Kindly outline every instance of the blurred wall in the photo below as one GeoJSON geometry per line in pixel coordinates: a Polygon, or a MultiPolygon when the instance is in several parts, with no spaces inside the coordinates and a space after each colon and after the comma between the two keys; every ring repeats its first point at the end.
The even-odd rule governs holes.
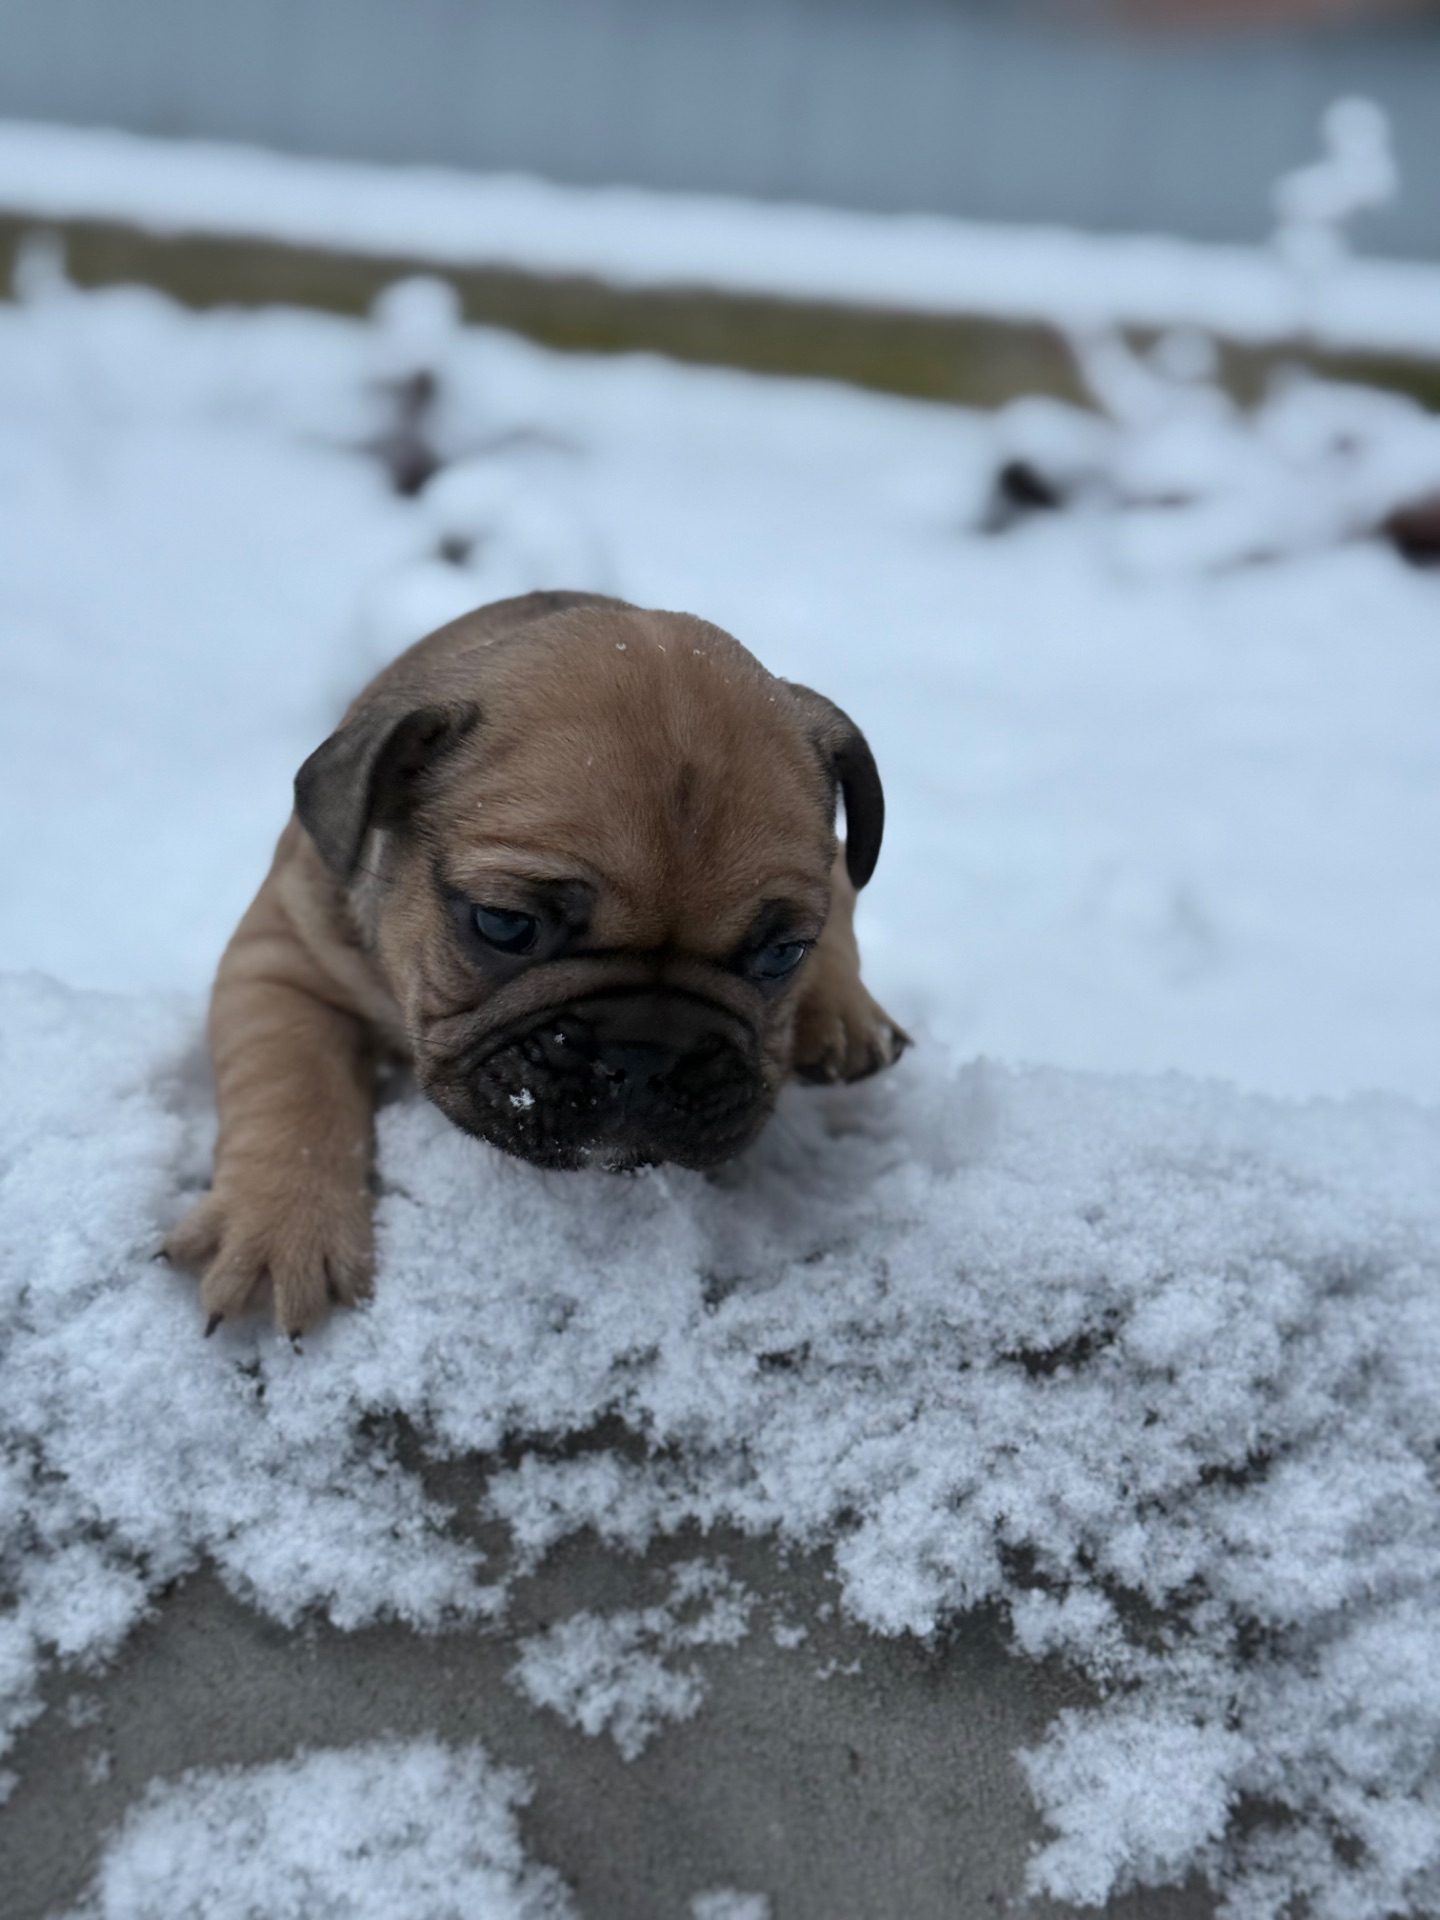
{"type": "Polygon", "coordinates": [[[1270,228],[1269,182],[1315,153],[1318,115],[1333,97],[1361,90],[1390,110],[1405,187],[1399,201],[1361,226],[1358,243],[1374,251],[1440,256],[1440,16],[1313,23],[1259,22],[1141,32],[1111,9],[1023,8],[988,0],[227,0],[0,0],[0,114],[264,143],[295,151],[529,171],[572,182],[618,182],[1113,229],[1167,230],[1204,238],[1259,238],[1270,228]]]}

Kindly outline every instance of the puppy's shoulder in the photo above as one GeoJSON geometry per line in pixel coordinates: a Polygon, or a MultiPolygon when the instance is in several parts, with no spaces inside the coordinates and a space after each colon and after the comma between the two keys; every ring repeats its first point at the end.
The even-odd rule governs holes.
{"type": "Polygon", "coordinates": [[[281,836],[272,868],[261,894],[271,893],[273,908],[303,959],[310,992],[355,1014],[387,1036],[400,1036],[404,1026],[397,1006],[370,951],[363,931],[363,907],[329,870],[297,818],[292,816],[281,836]]]}

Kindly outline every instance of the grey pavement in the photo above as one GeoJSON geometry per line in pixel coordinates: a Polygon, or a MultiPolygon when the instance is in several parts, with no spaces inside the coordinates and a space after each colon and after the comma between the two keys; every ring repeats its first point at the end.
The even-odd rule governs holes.
{"type": "MultiPolygon", "coordinates": [[[[970,1615],[939,1644],[874,1637],[840,1617],[827,1562],[733,1535],[687,1536],[633,1559],[582,1536],[559,1548],[535,1575],[518,1580],[504,1626],[424,1636],[392,1624],[346,1633],[318,1620],[287,1629],[236,1601],[212,1573],[198,1573],[171,1592],[104,1673],[54,1676],[47,1710],[10,1757],[22,1780],[0,1817],[0,1908],[5,1920],[36,1920],[65,1911],[89,1882],[105,1834],[149,1782],[195,1766],[269,1763],[304,1747],[350,1746],[388,1734],[483,1742],[495,1760],[528,1770],[536,1792],[520,1823],[528,1851],[566,1877],[584,1920],[685,1920],[694,1894],[722,1886],[769,1895],[775,1920],[1057,1920],[1072,1910],[1023,1897],[1025,1858],[1042,1831],[1014,1757],[1063,1705],[1086,1699],[1085,1685],[1060,1669],[1012,1658],[994,1617],[970,1615]],[[672,1561],[725,1556],[733,1575],[759,1597],[748,1636],[737,1646],[696,1650],[709,1692],[695,1719],[663,1727],[639,1758],[626,1763],[607,1736],[590,1737],[531,1705],[508,1680],[521,1638],[578,1610],[651,1606],[663,1597],[672,1561]],[[773,1627],[783,1619],[810,1627],[798,1649],[777,1645],[773,1627]]],[[[1193,1888],[1133,1894],[1107,1908],[1110,1920],[1209,1920],[1211,1899],[1193,1888]]],[[[448,1494],[479,1490],[482,1467],[447,1468],[448,1494]]]]}

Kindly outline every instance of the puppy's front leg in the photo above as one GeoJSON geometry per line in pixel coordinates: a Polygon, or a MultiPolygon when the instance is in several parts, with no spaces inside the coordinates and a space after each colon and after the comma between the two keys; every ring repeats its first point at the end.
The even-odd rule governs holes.
{"type": "Polygon", "coordinates": [[[800,990],[792,1044],[792,1073],[803,1081],[823,1083],[859,1080],[896,1062],[911,1040],[874,1000],[861,980],[859,951],[853,924],[857,893],[848,875],[843,850],[832,871],[832,906],[823,933],[807,963],[800,990]]]}
{"type": "Polygon", "coordinates": [[[213,1190],[170,1235],[165,1252],[176,1263],[201,1273],[201,1301],[213,1325],[244,1311],[269,1282],[277,1325],[295,1337],[321,1318],[331,1302],[350,1304],[370,1293],[373,1253],[369,1176],[373,1154],[372,1064],[367,1026],[343,1006],[288,920],[272,873],[238,928],[221,963],[211,1004],[210,1030],[220,1121],[213,1190]]]}

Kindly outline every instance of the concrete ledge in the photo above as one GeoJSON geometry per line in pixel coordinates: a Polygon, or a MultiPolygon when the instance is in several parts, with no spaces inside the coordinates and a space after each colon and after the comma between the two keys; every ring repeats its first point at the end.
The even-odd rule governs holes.
{"type": "MultiPolygon", "coordinates": [[[[362,314],[382,287],[408,273],[438,272],[456,288],[467,320],[504,328],[560,350],[604,353],[646,351],[693,363],[729,366],[762,373],[822,377],[909,396],[982,407],[996,406],[1022,393],[1043,393],[1078,401],[1084,398],[1060,329],[1031,321],[930,313],[746,294],[703,286],[623,287],[586,275],[548,275],[516,268],[441,264],[419,255],[383,255],[295,246],[259,237],[164,235],[108,220],[49,220],[0,214],[0,273],[8,282],[25,237],[41,231],[59,236],[72,280],[86,289],[135,281],[155,287],[190,306],[292,304],[362,314]]],[[[1402,391],[1440,408],[1440,361],[1402,355],[1320,352],[1295,342],[1263,347],[1226,342],[1223,373],[1234,392],[1250,398],[1279,362],[1307,364],[1336,378],[1356,379],[1402,391]]]]}
{"type": "MultiPolygon", "coordinates": [[[[769,1895],[776,1920],[1057,1920],[1080,1911],[1024,1897],[1025,1859],[1042,1832],[1013,1755],[1038,1739],[1054,1713],[1089,1697],[1085,1685],[1055,1665],[1034,1666],[1010,1654],[998,1618],[977,1614],[958,1621],[942,1644],[878,1639],[834,1615],[827,1564],[736,1535],[670,1540],[639,1561],[576,1538],[515,1589],[513,1615],[500,1630],[423,1636],[393,1625],[346,1634],[317,1619],[290,1631],[244,1607],[207,1573],[177,1587],[104,1675],[53,1678],[46,1711],[12,1755],[22,1780],[0,1818],[0,1870],[7,1920],[43,1920],[73,1904],[93,1873],[104,1835],[149,1783],[197,1766],[256,1765],[308,1748],[350,1747],[384,1734],[483,1742],[494,1758],[532,1774],[536,1796],[521,1821],[528,1852],[563,1873],[585,1920],[682,1920],[696,1892],[723,1885],[769,1895]],[[507,1679],[522,1638],[577,1611],[652,1605],[672,1564],[697,1555],[720,1558],[758,1599],[749,1634],[738,1646],[701,1648],[685,1656],[703,1668],[709,1694],[694,1720],[664,1726],[637,1760],[625,1762],[607,1736],[589,1737],[528,1703],[507,1679]],[[781,1649],[772,1630],[779,1616],[809,1629],[800,1647],[781,1649]]],[[[1104,1909],[1110,1920],[1209,1920],[1213,1900],[1196,1886],[1132,1894],[1104,1909]]],[[[480,1462],[444,1469],[448,1499],[483,1486],[480,1462]]]]}

